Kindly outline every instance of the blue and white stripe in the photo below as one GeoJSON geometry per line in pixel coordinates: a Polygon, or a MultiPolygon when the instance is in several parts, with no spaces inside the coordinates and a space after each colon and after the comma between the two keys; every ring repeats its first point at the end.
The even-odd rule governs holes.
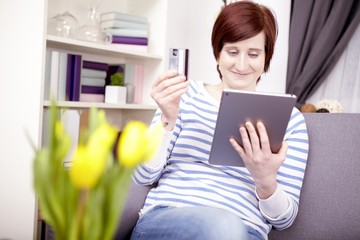
{"type": "MultiPolygon", "coordinates": [[[[272,226],[278,229],[283,229],[291,225],[297,215],[300,193],[306,166],[309,145],[305,121],[302,114],[294,107],[284,139],[289,145],[286,159],[277,175],[277,181],[280,188],[285,191],[290,206],[285,213],[276,219],[266,218],[259,209],[259,202],[255,193],[255,183],[246,168],[214,165],[209,165],[208,160],[219,106],[208,94],[204,88],[203,83],[192,81],[188,92],[183,95],[180,107],[180,114],[178,118],[169,144],[167,160],[157,168],[152,168],[142,165],[134,173],[134,181],[139,184],[151,184],[158,181],[158,185],[149,192],[144,207],[141,211],[141,215],[158,205],[179,207],[207,205],[225,209],[236,214],[242,218],[245,224],[252,227],[261,233],[265,239],[272,226]]],[[[153,122],[160,121],[161,112],[157,110],[153,122]]]]}

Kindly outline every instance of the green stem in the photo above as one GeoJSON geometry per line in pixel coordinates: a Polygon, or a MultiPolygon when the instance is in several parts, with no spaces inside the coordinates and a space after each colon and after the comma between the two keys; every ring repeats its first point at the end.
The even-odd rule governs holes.
{"type": "Polygon", "coordinates": [[[82,238],[83,232],[84,217],[86,206],[87,201],[89,194],[89,190],[87,189],[82,189],[80,193],[80,197],[78,202],[77,211],[77,221],[76,226],[77,226],[75,231],[76,233],[73,240],[79,240],[82,238]]]}

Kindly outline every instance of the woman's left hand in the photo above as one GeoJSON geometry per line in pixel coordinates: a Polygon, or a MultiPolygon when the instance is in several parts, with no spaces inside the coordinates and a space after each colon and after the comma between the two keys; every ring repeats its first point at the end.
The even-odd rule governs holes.
{"type": "Polygon", "coordinates": [[[255,127],[251,122],[246,122],[245,126],[241,126],[239,129],[243,144],[242,148],[234,138],[230,138],[230,142],[234,148],[238,153],[244,162],[247,169],[248,169],[252,176],[256,185],[257,193],[261,199],[265,199],[271,196],[275,191],[277,187],[276,179],[276,175],[280,167],[285,159],[288,146],[286,142],[283,142],[282,146],[278,153],[272,153],[268,136],[265,126],[262,122],[257,122],[257,126],[258,134],[255,127]]]}

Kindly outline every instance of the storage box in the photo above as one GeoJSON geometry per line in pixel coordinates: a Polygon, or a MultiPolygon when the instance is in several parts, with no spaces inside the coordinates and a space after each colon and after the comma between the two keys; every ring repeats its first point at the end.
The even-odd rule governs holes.
{"type": "Polygon", "coordinates": [[[126,103],[126,96],[127,88],[122,86],[113,86],[109,85],[105,87],[105,102],[108,103],[126,103]]]}

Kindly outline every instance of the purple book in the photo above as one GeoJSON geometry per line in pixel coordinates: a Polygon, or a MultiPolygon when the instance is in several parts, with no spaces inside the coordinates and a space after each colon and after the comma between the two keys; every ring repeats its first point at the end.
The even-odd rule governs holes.
{"type": "Polygon", "coordinates": [[[83,68],[90,69],[105,71],[107,71],[109,66],[108,64],[104,63],[97,62],[84,60],[83,63],[83,68]]]}
{"type": "Polygon", "coordinates": [[[105,94],[105,87],[94,86],[82,85],[81,88],[81,93],[96,94],[105,94]]]}
{"type": "Polygon", "coordinates": [[[65,96],[67,101],[72,101],[72,91],[73,83],[72,85],[73,73],[73,67],[74,55],[70,54],[68,54],[67,57],[67,61],[66,78],[66,94],[65,96]]]}
{"type": "Polygon", "coordinates": [[[129,37],[119,36],[113,35],[112,38],[112,43],[125,44],[142,45],[148,45],[148,39],[146,38],[133,37],[129,37]]]}
{"type": "Polygon", "coordinates": [[[74,61],[73,65],[74,67],[73,76],[72,100],[73,101],[79,101],[80,99],[80,90],[81,78],[82,60],[82,56],[80,55],[74,55],[74,61]]]}

